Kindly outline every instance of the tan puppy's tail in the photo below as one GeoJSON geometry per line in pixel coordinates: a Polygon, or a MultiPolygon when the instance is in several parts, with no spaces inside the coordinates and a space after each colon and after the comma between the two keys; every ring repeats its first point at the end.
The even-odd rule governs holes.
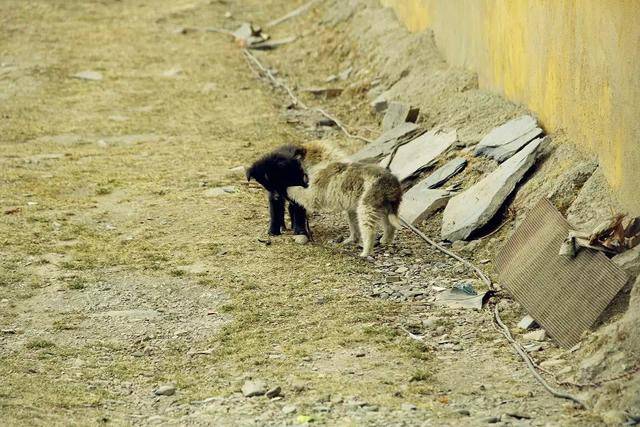
{"type": "Polygon", "coordinates": [[[389,213],[388,216],[389,223],[395,228],[397,229],[401,229],[402,227],[402,225],[398,216],[394,213],[389,213]]]}

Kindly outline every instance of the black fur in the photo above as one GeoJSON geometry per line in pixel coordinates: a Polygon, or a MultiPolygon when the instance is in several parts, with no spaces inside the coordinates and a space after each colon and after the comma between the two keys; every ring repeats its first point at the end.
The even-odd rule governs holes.
{"type": "MultiPolygon", "coordinates": [[[[308,179],[303,167],[302,163],[307,151],[302,147],[295,145],[283,145],[255,161],[247,171],[246,175],[249,182],[253,178],[269,192],[269,208],[270,216],[269,235],[280,235],[285,225],[285,202],[287,198],[287,186],[308,186],[308,179]]],[[[294,234],[309,235],[306,212],[303,207],[289,200],[289,213],[294,234]]]]}

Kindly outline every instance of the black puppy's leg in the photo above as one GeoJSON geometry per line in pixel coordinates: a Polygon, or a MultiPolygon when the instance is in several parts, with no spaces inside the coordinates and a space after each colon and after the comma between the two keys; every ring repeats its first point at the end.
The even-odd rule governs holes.
{"type": "Polygon", "coordinates": [[[275,192],[269,192],[269,206],[270,218],[269,235],[280,235],[284,227],[285,215],[285,200],[282,196],[275,192]]]}
{"type": "Polygon", "coordinates": [[[288,207],[293,229],[294,235],[308,235],[308,225],[306,211],[302,206],[293,202],[289,202],[289,206],[288,207]]]}

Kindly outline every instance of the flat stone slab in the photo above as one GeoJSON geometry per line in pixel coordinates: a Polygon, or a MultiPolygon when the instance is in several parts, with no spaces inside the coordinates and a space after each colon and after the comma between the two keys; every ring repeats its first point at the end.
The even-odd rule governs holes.
{"type": "Polygon", "coordinates": [[[500,162],[502,162],[511,157],[529,142],[543,133],[542,129],[538,127],[536,119],[529,115],[525,115],[510,121],[492,130],[480,141],[475,150],[475,156],[483,155],[492,158],[500,162]]]}
{"type": "Polygon", "coordinates": [[[419,108],[410,106],[410,105],[394,101],[389,104],[382,122],[382,126],[383,132],[390,130],[406,122],[410,122],[414,123],[417,121],[419,113],[419,108]]]}
{"type": "Polygon", "coordinates": [[[414,186],[405,193],[399,209],[399,213],[402,218],[411,224],[416,225],[438,210],[444,207],[453,195],[448,191],[436,189],[431,189],[422,181],[414,186]]]}
{"type": "Polygon", "coordinates": [[[368,144],[363,148],[349,157],[353,161],[369,161],[378,159],[391,153],[395,147],[400,141],[413,135],[418,132],[419,126],[414,123],[407,122],[382,134],[374,141],[368,144]]]}
{"type": "Polygon", "coordinates": [[[422,183],[429,188],[433,189],[439,187],[447,181],[452,177],[464,169],[467,163],[466,159],[462,158],[454,158],[430,174],[422,183]]]}
{"type": "Polygon", "coordinates": [[[452,198],[445,208],[441,233],[442,238],[451,241],[464,240],[475,231],[483,226],[492,218],[515,187],[536,160],[537,151],[544,139],[539,138],[527,144],[524,148],[502,164],[498,168],[483,179],[465,191],[452,198]]]}
{"type": "MultiPolygon", "coordinates": [[[[389,167],[391,172],[398,177],[401,181],[434,164],[439,156],[448,150],[457,140],[457,132],[454,130],[448,132],[430,131],[407,143],[399,147],[389,167]]],[[[382,160],[381,165],[386,167],[386,160],[382,160]]]]}

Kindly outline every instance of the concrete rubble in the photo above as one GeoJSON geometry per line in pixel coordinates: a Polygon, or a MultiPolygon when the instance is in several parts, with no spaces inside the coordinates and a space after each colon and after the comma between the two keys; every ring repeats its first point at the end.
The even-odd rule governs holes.
{"type": "Polygon", "coordinates": [[[483,179],[465,191],[450,200],[444,212],[441,233],[442,238],[449,241],[464,240],[477,230],[488,223],[514,189],[516,185],[535,162],[539,148],[543,142],[544,138],[538,138],[528,144],[520,151],[483,179]]]}
{"type": "Polygon", "coordinates": [[[351,161],[369,161],[378,159],[391,153],[397,144],[404,140],[409,139],[414,135],[419,132],[419,126],[413,123],[407,122],[382,134],[374,141],[368,144],[364,148],[349,157],[351,161]]]}
{"type": "Polygon", "coordinates": [[[403,200],[400,207],[399,213],[401,217],[411,224],[416,225],[427,218],[436,211],[444,207],[452,196],[449,191],[437,189],[431,189],[424,185],[424,181],[409,189],[403,196],[403,200]]]}
{"type": "Polygon", "coordinates": [[[442,185],[455,175],[463,170],[467,163],[466,159],[458,157],[456,157],[431,173],[422,183],[429,188],[436,188],[442,185]]]}
{"type": "MultiPolygon", "coordinates": [[[[437,158],[451,148],[457,140],[457,134],[455,130],[445,132],[441,132],[432,130],[422,135],[408,143],[399,147],[391,162],[390,167],[391,172],[395,175],[402,181],[412,176],[422,170],[435,164],[437,158]]],[[[381,161],[381,165],[386,166],[386,158],[381,161]]]]}
{"type": "Polygon", "coordinates": [[[417,121],[419,114],[419,108],[400,102],[391,102],[388,106],[382,122],[382,126],[383,132],[390,130],[406,122],[410,122],[414,123],[417,121]]]}
{"type": "Polygon", "coordinates": [[[494,159],[499,162],[503,162],[512,156],[528,143],[543,133],[542,129],[538,127],[536,119],[528,115],[513,119],[504,124],[495,128],[486,135],[477,145],[475,151],[476,156],[483,155],[494,159]]]}

